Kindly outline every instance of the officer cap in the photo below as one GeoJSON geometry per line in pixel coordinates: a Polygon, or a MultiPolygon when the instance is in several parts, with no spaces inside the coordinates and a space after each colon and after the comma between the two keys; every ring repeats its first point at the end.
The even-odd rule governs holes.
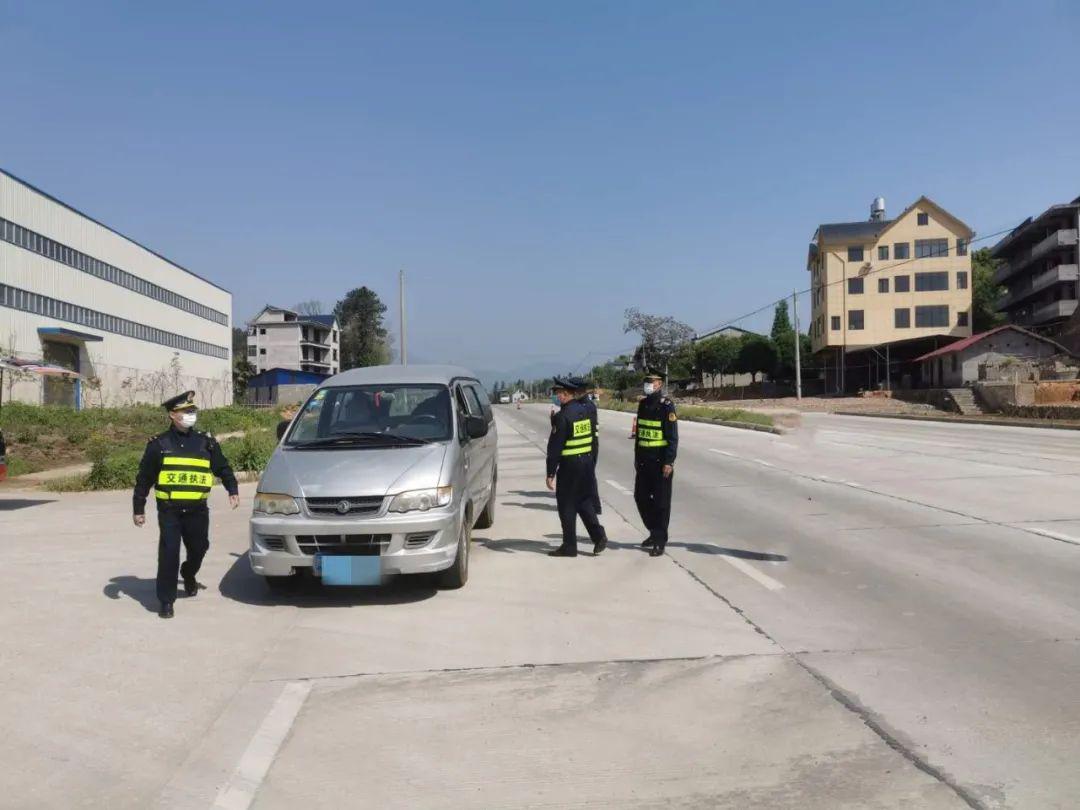
{"type": "Polygon", "coordinates": [[[563,390],[572,391],[576,389],[572,382],[573,378],[555,377],[553,379],[552,391],[563,390]]]}
{"type": "Polygon", "coordinates": [[[582,377],[574,376],[566,378],[565,382],[575,391],[582,391],[587,389],[590,387],[590,383],[582,377]]]}
{"type": "Polygon", "coordinates": [[[195,395],[195,390],[189,390],[171,398],[162,403],[162,407],[169,412],[192,409],[196,407],[194,399],[195,395]]]}
{"type": "Polygon", "coordinates": [[[663,381],[663,375],[653,370],[647,370],[643,378],[647,380],[652,380],[663,381]]]}

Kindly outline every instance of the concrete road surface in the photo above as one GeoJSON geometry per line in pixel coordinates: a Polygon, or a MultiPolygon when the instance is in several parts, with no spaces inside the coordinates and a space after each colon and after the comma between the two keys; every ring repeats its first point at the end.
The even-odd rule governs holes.
{"type": "Polygon", "coordinates": [[[598,558],[550,559],[543,553],[558,544],[553,498],[544,490],[541,448],[548,432],[547,407],[500,408],[500,492],[495,527],[478,533],[468,587],[454,593],[403,580],[381,590],[323,589],[272,600],[246,564],[246,522],[253,486],[244,487],[244,509],[231,514],[215,493],[212,549],[201,577],[209,589],[178,603],[174,621],[161,621],[152,613],[155,532],[130,526],[128,494],[0,494],[0,630],[1,806],[142,808],[775,807],[1073,807],[1080,782],[1080,703],[1076,699],[1080,510],[1076,474],[1080,437],[1070,433],[807,416],[803,430],[782,437],[683,423],[670,554],[655,560],[635,549],[643,536],[633,503],[629,416],[603,412],[600,478],[612,548],[598,558]]]}

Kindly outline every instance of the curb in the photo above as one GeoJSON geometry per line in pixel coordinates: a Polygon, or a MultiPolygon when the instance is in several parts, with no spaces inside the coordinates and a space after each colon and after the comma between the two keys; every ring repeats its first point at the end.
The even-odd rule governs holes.
{"type": "Polygon", "coordinates": [[[909,421],[919,421],[945,423],[953,423],[998,426],[1066,430],[1080,431],[1080,424],[1072,423],[1056,422],[1052,420],[1039,421],[1027,420],[1020,421],[1003,418],[982,419],[969,417],[926,416],[909,414],[891,414],[844,411],[836,411],[833,415],[874,418],[895,419],[909,421]]]}
{"type": "MultiPolygon", "coordinates": [[[[786,431],[781,428],[753,423],[697,417],[679,415],[679,421],[686,422],[693,422],[716,425],[733,428],[769,433],[776,435],[784,435],[786,431]]],[[[633,412],[609,408],[602,408],[602,410],[621,413],[628,413],[632,414],[633,412]]]]}

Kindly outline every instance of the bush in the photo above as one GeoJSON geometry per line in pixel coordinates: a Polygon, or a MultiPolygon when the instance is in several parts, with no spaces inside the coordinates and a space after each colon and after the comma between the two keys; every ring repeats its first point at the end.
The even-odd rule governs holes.
{"type": "Polygon", "coordinates": [[[217,434],[258,429],[274,429],[281,418],[274,409],[257,409],[245,406],[233,405],[200,411],[197,425],[199,429],[217,434]]]}
{"type": "Polygon", "coordinates": [[[110,490],[130,488],[134,486],[140,461],[143,453],[143,449],[133,450],[129,449],[114,453],[94,463],[90,473],[85,477],[86,489],[99,490],[110,490]]]}
{"type": "Polygon", "coordinates": [[[244,471],[261,473],[265,468],[277,444],[273,434],[266,431],[256,431],[243,436],[230,438],[221,442],[221,447],[233,470],[237,472],[244,471]]]}

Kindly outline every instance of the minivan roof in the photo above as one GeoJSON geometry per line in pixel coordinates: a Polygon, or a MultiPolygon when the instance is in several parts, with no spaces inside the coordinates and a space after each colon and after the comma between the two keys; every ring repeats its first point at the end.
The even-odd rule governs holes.
{"type": "Polygon", "coordinates": [[[477,381],[476,375],[466,368],[450,365],[379,365],[352,369],[339,373],[324,382],[322,387],[330,387],[371,384],[448,384],[456,378],[466,378],[477,381]]]}

